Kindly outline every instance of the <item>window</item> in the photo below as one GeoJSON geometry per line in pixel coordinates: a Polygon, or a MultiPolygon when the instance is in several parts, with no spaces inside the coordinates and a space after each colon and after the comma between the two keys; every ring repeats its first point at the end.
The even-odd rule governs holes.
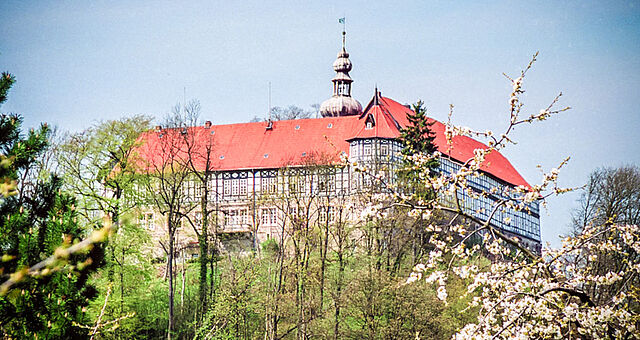
{"type": "Polygon", "coordinates": [[[373,127],[373,125],[371,121],[367,121],[366,124],[365,130],[366,129],[372,129],[373,127]]]}
{"type": "Polygon", "coordinates": [[[228,210],[224,212],[224,219],[225,225],[235,225],[236,219],[236,210],[228,210]]]}
{"type": "Polygon", "coordinates": [[[183,190],[183,194],[186,198],[190,200],[198,199],[202,196],[202,191],[200,186],[200,182],[193,180],[186,180],[183,184],[182,188],[183,190]]]}
{"type": "Polygon", "coordinates": [[[223,187],[225,197],[234,196],[247,196],[247,178],[227,178],[222,182],[224,182],[223,187]]]}
{"type": "Polygon", "coordinates": [[[370,156],[371,154],[371,145],[369,144],[365,144],[364,147],[364,155],[366,156],[370,156]]]}
{"type": "Polygon", "coordinates": [[[349,84],[345,83],[341,83],[339,84],[338,85],[338,95],[348,95],[349,91],[349,84]]]}
{"type": "Polygon", "coordinates": [[[231,182],[231,195],[235,196],[239,195],[239,180],[237,179],[232,179],[231,182]]]}
{"type": "Polygon", "coordinates": [[[386,145],[381,145],[381,155],[385,156],[388,155],[388,146],[386,145]]]}
{"type": "Polygon", "coordinates": [[[148,230],[153,230],[155,229],[155,225],[153,219],[153,213],[144,213],[139,216],[139,225],[148,230]]]}
{"type": "Polygon", "coordinates": [[[368,188],[372,187],[373,182],[372,180],[372,176],[368,174],[363,174],[363,180],[362,178],[363,186],[364,187],[368,188]]]}
{"type": "Polygon", "coordinates": [[[247,179],[240,179],[239,182],[239,194],[243,196],[247,195],[247,179]]]}
{"type": "Polygon", "coordinates": [[[298,208],[297,206],[293,206],[288,208],[288,217],[291,222],[295,222],[299,220],[298,208]]]}
{"type": "Polygon", "coordinates": [[[326,206],[324,207],[320,207],[319,212],[318,221],[322,223],[329,221],[329,222],[333,222],[335,219],[335,208],[331,206],[327,207],[326,206]]]}
{"type": "Polygon", "coordinates": [[[238,212],[240,212],[240,223],[243,224],[248,224],[248,210],[246,209],[242,209],[238,212]]]}
{"type": "Polygon", "coordinates": [[[262,211],[262,224],[265,225],[276,225],[277,223],[277,219],[276,208],[263,208],[262,211]]]}
{"type": "Polygon", "coordinates": [[[301,174],[294,174],[288,177],[288,186],[289,192],[294,193],[301,193],[308,192],[309,190],[309,184],[308,179],[305,175],[301,174]]]}
{"type": "Polygon", "coordinates": [[[207,184],[209,192],[209,197],[215,197],[216,193],[217,195],[216,188],[216,184],[217,180],[215,176],[213,175],[211,175],[209,179],[207,184]]]}
{"type": "Polygon", "coordinates": [[[289,191],[293,193],[295,193],[299,192],[299,187],[300,189],[299,182],[299,178],[294,176],[293,176],[288,179],[289,185],[289,191]]]}
{"type": "Polygon", "coordinates": [[[335,174],[329,173],[327,174],[323,174],[319,175],[318,180],[318,190],[321,192],[330,193],[335,191],[336,189],[336,178],[335,174]]]}
{"type": "Polygon", "coordinates": [[[272,194],[277,192],[277,177],[262,177],[261,182],[262,192],[266,194],[272,194]]]}
{"type": "Polygon", "coordinates": [[[225,225],[244,225],[248,224],[248,208],[234,208],[232,209],[228,209],[223,211],[225,225]]]}
{"type": "Polygon", "coordinates": [[[223,183],[224,191],[224,196],[226,197],[230,196],[231,192],[231,184],[229,180],[224,180],[224,185],[223,183]]]}

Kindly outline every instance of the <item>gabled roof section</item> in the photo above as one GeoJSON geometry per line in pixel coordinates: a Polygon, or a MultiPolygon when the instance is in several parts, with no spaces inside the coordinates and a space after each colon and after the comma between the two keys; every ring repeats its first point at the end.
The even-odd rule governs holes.
{"type": "Polygon", "coordinates": [[[365,110],[359,117],[360,122],[348,140],[372,138],[398,138],[400,135],[401,126],[400,125],[388,109],[382,103],[381,96],[376,87],[374,96],[370,101],[365,110]],[[371,122],[371,128],[368,128],[368,123],[371,122]]]}
{"type": "MultiPolygon", "coordinates": [[[[434,142],[441,153],[448,156],[452,159],[462,163],[474,157],[474,149],[488,149],[488,146],[467,136],[454,136],[450,144],[448,144],[445,135],[445,125],[437,120],[430,119],[433,123],[431,129],[435,132],[436,137],[434,142]]],[[[506,182],[517,186],[518,185],[530,186],[526,181],[506,158],[495,150],[487,155],[480,169],[506,182]]],[[[389,98],[380,97],[380,105],[387,109],[403,129],[410,124],[406,116],[413,111],[409,108],[389,98]]]]}
{"type": "Polygon", "coordinates": [[[379,106],[375,106],[358,119],[359,121],[354,132],[348,140],[371,138],[397,138],[400,134],[400,130],[396,125],[392,116],[379,106]],[[367,122],[373,123],[369,126],[367,122]]]}
{"type": "MultiPolygon", "coordinates": [[[[277,121],[272,122],[271,129],[267,129],[267,122],[261,122],[192,127],[186,131],[196,137],[197,151],[201,154],[206,152],[206,145],[210,145],[211,153],[209,171],[224,171],[244,169],[273,169],[291,165],[328,164],[338,161],[342,152],[349,153],[349,140],[367,138],[399,138],[401,129],[409,125],[407,114],[413,112],[410,108],[382,95],[377,91],[362,115],[324,118],[277,121]],[[366,128],[367,119],[374,123],[371,129],[366,128]]],[[[435,143],[441,153],[456,161],[463,163],[472,158],[474,149],[487,149],[487,145],[465,136],[454,136],[451,145],[447,143],[445,136],[445,125],[433,119],[432,130],[436,133],[435,143]]],[[[488,154],[481,170],[513,185],[523,185],[529,187],[527,183],[506,158],[496,151],[488,154]]],[[[162,138],[181,137],[181,131],[165,129],[160,131],[147,131],[140,136],[141,143],[138,152],[147,162],[161,162],[162,138]]],[[[205,170],[204,162],[198,161],[195,167],[205,170]]]]}

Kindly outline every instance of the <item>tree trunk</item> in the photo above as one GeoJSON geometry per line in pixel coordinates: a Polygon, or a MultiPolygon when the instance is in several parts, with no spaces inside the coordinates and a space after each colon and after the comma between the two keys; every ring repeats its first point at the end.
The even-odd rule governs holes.
{"type": "Polygon", "coordinates": [[[186,275],[185,264],[185,260],[184,247],[181,252],[182,262],[182,276],[181,295],[181,313],[183,313],[184,303],[184,295],[185,291],[186,275]]]}
{"type": "MultiPolygon", "coordinates": [[[[343,279],[345,265],[344,256],[344,237],[343,230],[337,230],[337,246],[338,268],[338,276],[336,280],[336,294],[334,300],[335,311],[334,316],[334,339],[336,340],[340,339],[340,334],[339,329],[342,298],[341,296],[343,279]]],[[[339,224],[338,228],[342,228],[345,226],[343,224],[339,224]]]]}
{"type": "MultiPolygon", "coordinates": [[[[201,305],[200,312],[200,316],[198,319],[198,324],[200,325],[208,307],[207,302],[207,292],[208,288],[207,281],[207,262],[209,258],[208,249],[208,206],[207,208],[208,195],[207,180],[208,176],[205,176],[205,180],[202,184],[201,211],[201,228],[199,236],[199,244],[200,256],[199,260],[200,266],[200,277],[199,296],[201,305]]],[[[213,271],[211,275],[213,276],[213,271]]]]}
{"type": "Polygon", "coordinates": [[[120,270],[120,289],[121,293],[120,300],[120,316],[124,315],[124,297],[125,293],[124,284],[124,274],[125,254],[125,249],[126,248],[122,247],[122,256],[120,270]]]}
{"type": "Polygon", "coordinates": [[[174,242],[174,238],[173,213],[169,212],[167,223],[169,233],[168,266],[169,288],[169,307],[168,326],[167,339],[171,340],[171,337],[173,328],[174,308],[174,304],[173,267],[174,242]]]}
{"type": "Polygon", "coordinates": [[[321,246],[320,253],[321,251],[320,285],[320,296],[318,308],[318,314],[321,315],[323,314],[324,289],[325,281],[325,271],[328,248],[329,228],[329,224],[328,217],[327,215],[327,220],[325,226],[324,241],[321,240],[321,246]]]}

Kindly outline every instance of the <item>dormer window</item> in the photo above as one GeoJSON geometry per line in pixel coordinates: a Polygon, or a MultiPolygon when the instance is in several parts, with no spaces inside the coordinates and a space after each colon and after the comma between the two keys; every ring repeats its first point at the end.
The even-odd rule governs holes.
{"type": "Polygon", "coordinates": [[[370,114],[366,116],[365,129],[370,130],[368,129],[372,129],[375,125],[375,121],[372,115],[370,114]]]}

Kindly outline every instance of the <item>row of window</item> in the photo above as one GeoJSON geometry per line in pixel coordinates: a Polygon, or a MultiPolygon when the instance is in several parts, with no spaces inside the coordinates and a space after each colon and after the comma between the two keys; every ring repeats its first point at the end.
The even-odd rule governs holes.
{"type": "MultiPolygon", "coordinates": [[[[262,177],[257,181],[256,190],[264,194],[275,194],[285,192],[296,193],[323,192],[329,194],[335,193],[337,189],[347,187],[348,184],[341,182],[342,177],[347,178],[346,174],[332,172],[327,174],[309,174],[285,176],[262,177]]],[[[221,193],[223,198],[246,198],[250,192],[249,187],[249,178],[230,178],[221,180],[221,193]]],[[[201,199],[202,189],[200,185],[197,181],[186,181],[183,185],[183,194],[193,200],[201,199]]],[[[209,196],[213,199],[216,194],[216,183],[218,179],[214,178],[208,182],[209,196]]]]}
{"type": "MultiPolygon", "coordinates": [[[[501,207],[493,214],[491,223],[499,228],[519,234],[535,240],[540,240],[540,228],[538,215],[524,211],[518,211],[504,207],[501,207]]],[[[464,208],[472,215],[484,221],[488,220],[492,212],[495,207],[496,201],[487,195],[479,195],[479,197],[472,197],[462,190],[461,195],[464,208]]]]}
{"type": "MultiPolygon", "coordinates": [[[[249,211],[248,207],[239,207],[235,208],[229,208],[221,210],[221,213],[223,220],[225,226],[234,226],[247,225],[251,224],[249,217],[249,211]]],[[[274,207],[260,208],[261,224],[264,225],[277,225],[279,220],[278,217],[278,210],[274,207]]],[[[319,207],[317,215],[318,222],[335,221],[336,215],[336,208],[331,206],[327,207],[319,207]]],[[[139,215],[139,225],[145,229],[150,230],[154,230],[155,228],[154,213],[143,213],[139,215]]],[[[297,207],[289,207],[289,218],[297,218],[298,212],[297,207]]],[[[201,213],[196,213],[195,220],[196,225],[200,223],[201,219],[201,213]]]]}
{"type": "Polygon", "coordinates": [[[223,192],[224,196],[247,196],[247,181],[246,177],[241,179],[227,179],[223,181],[223,192]]]}
{"type": "MultiPolygon", "coordinates": [[[[499,182],[495,179],[484,174],[480,174],[477,178],[472,176],[468,178],[468,185],[479,197],[470,197],[467,192],[461,192],[465,208],[473,215],[484,221],[488,219],[496,203],[497,199],[506,197],[505,195],[509,194],[513,195],[514,191],[510,187],[499,182]]],[[[518,211],[506,208],[501,208],[494,214],[491,222],[500,228],[506,230],[528,237],[535,240],[540,240],[539,208],[538,201],[527,204],[528,210],[518,211]]],[[[441,158],[439,167],[440,171],[446,174],[451,174],[460,170],[460,165],[448,159],[441,158]]]]}
{"type": "MultiPolygon", "coordinates": [[[[347,193],[351,189],[370,188],[377,182],[368,174],[337,169],[326,169],[320,172],[311,172],[306,169],[288,169],[286,175],[277,170],[267,170],[258,172],[259,180],[255,185],[257,191],[266,194],[274,194],[284,192],[294,193],[325,192],[330,195],[339,192],[347,193]]],[[[486,193],[478,198],[473,198],[464,193],[463,198],[466,208],[479,218],[486,220],[497,199],[513,193],[512,188],[485,174],[475,177],[468,177],[468,184],[475,193],[486,193]]],[[[540,239],[539,212],[538,202],[534,202],[527,205],[528,211],[517,211],[510,209],[503,209],[494,214],[493,223],[504,229],[538,240],[540,239]]],[[[220,183],[223,198],[247,198],[249,191],[249,173],[231,172],[222,174],[222,181],[218,182],[218,177],[214,177],[208,184],[212,198],[215,194],[216,184],[220,183]]],[[[400,145],[396,141],[382,140],[358,140],[351,142],[352,155],[368,155],[377,148],[381,153],[392,152],[400,152],[400,145]]],[[[248,224],[248,211],[244,209],[232,209],[224,212],[225,224],[230,225],[248,224]]],[[[196,199],[200,199],[201,187],[197,181],[187,181],[183,189],[186,196],[196,199]]],[[[443,157],[440,161],[439,170],[446,174],[452,174],[460,169],[460,164],[443,157]]],[[[266,208],[261,211],[261,220],[263,225],[274,225],[277,221],[276,208],[266,208]]],[[[382,180],[392,183],[395,177],[392,169],[385,169],[382,173],[382,180]]],[[[148,216],[140,222],[146,226],[150,225],[148,216]]],[[[319,214],[322,219],[334,213],[319,214]]]]}
{"type": "Polygon", "coordinates": [[[224,218],[224,225],[248,225],[249,223],[248,212],[248,208],[232,208],[223,210],[222,211],[224,218]]]}
{"type": "Polygon", "coordinates": [[[400,153],[401,145],[395,141],[383,139],[374,140],[367,139],[357,140],[350,142],[350,160],[367,159],[376,156],[395,158],[400,153]]]}

